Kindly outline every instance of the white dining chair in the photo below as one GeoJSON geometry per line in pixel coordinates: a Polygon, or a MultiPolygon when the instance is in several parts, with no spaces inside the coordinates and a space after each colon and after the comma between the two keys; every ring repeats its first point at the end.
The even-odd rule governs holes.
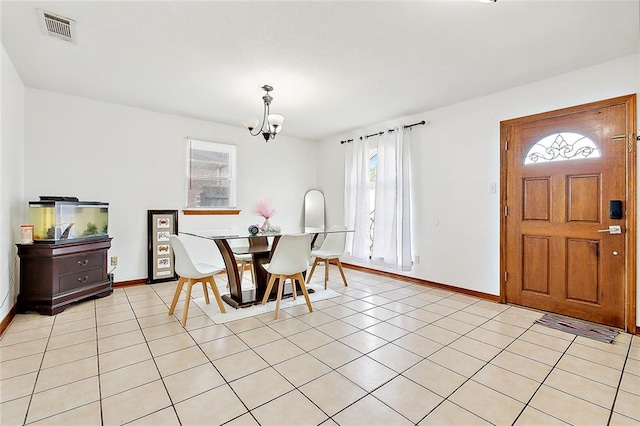
{"type": "MultiPolygon", "coordinates": [[[[319,249],[311,251],[310,255],[315,258],[311,270],[307,279],[309,283],[311,279],[316,267],[320,263],[324,263],[325,269],[324,284],[324,288],[327,289],[327,285],[329,274],[329,265],[333,264],[337,265],[343,281],[344,285],[348,286],[341,262],[339,258],[345,252],[346,232],[328,232],[325,236],[324,241],[319,249]]],[[[341,226],[336,226],[328,229],[331,231],[346,231],[346,228],[341,226]]]]}
{"type": "Polygon", "coordinates": [[[187,284],[185,304],[182,319],[182,326],[186,326],[191,295],[192,286],[198,282],[202,283],[203,290],[206,304],[210,303],[207,286],[208,283],[213,292],[220,310],[222,313],[226,313],[226,311],[213,276],[224,269],[215,265],[204,263],[194,263],[190,254],[181,237],[177,235],[170,235],[170,241],[175,257],[175,271],[179,278],[170,309],[168,314],[172,315],[181,294],[184,284],[187,284]]]}
{"type": "Polygon", "coordinates": [[[310,240],[308,234],[296,234],[292,235],[283,235],[278,241],[272,256],[270,263],[262,265],[271,275],[261,304],[265,306],[276,280],[279,280],[278,286],[274,319],[278,319],[279,308],[285,281],[291,279],[291,286],[294,300],[297,296],[296,285],[296,280],[299,284],[307,304],[309,312],[313,312],[312,306],[305,284],[303,273],[307,270],[310,253],[310,240]]]}
{"type": "MultiPolygon", "coordinates": [[[[233,239],[228,241],[232,252],[236,262],[237,268],[239,275],[240,282],[242,283],[245,269],[249,266],[251,277],[251,281],[255,286],[255,278],[253,266],[253,258],[251,254],[246,252],[249,247],[247,246],[245,241],[238,239],[233,239]]],[[[227,288],[229,285],[227,282],[227,288]]]]}
{"type": "Polygon", "coordinates": [[[247,253],[241,254],[234,254],[237,263],[240,276],[240,282],[242,282],[244,273],[245,267],[249,265],[251,277],[251,281],[255,284],[255,277],[253,267],[253,259],[251,254],[247,253]]]}

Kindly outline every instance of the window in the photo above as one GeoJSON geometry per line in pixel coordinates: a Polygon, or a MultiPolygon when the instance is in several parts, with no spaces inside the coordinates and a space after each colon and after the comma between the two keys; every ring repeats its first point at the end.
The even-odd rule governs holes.
{"type": "Polygon", "coordinates": [[[600,157],[600,152],[598,147],[592,139],[580,134],[566,132],[568,133],[557,133],[544,137],[534,144],[525,155],[524,164],[529,164],[551,162],[600,157]]]}
{"type": "Polygon", "coordinates": [[[369,256],[370,258],[373,248],[373,242],[375,219],[375,194],[376,188],[377,166],[378,159],[377,146],[369,148],[369,171],[367,185],[369,189],[369,256]]]}
{"type": "Polygon", "coordinates": [[[235,207],[236,199],[236,147],[232,145],[214,143],[196,140],[188,140],[188,177],[187,204],[188,208],[228,208],[235,207]]]}
{"type": "Polygon", "coordinates": [[[411,189],[410,174],[409,134],[401,128],[396,128],[393,133],[387,132],[371,137],[353,141],[345,154],[345,225],[355,231],[347,237],[346,253],[353,258],[406,271],[411,270],[412,265],[410,215],[410,199],[411,189]]]}

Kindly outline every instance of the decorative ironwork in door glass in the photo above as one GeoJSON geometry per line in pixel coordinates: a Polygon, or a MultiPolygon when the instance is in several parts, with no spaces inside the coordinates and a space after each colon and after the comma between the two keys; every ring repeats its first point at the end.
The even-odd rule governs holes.
{"type": "Polygon", "coordinates": [[[524,164],[532,164],[549,162],[562,161],[600,157],[600,151],[595,142],[586,136],[577,133],[565,132],[549,135],[541,139],[532,146],[526,154],[524,160],[524,164]]]}
{"type": "Polygon", "coordinates": [[[369,256],[372,252],[373,246],[373,232],[375,224],[375,189],[377,174],[377,164],[378,160],[377,151],[377,147],[370,150],[369,169],[369,180],[368,185],[370,194],[369,195],[370,208],[369,227],[369,256]]]}

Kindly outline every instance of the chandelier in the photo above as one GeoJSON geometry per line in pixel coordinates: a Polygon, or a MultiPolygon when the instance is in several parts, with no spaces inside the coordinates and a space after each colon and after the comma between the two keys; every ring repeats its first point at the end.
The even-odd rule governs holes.
{"type": "Polygon", "coordinates": [[[282,130],[282,125],[284,121],[284,116],[277,114],[270,114],[270,104],[273,99],[269,92],[273,91],[273,86],[265,85],[261,88],[267,93],[262,97],[264,104],[262,123],[259,127],[260,121],[255,118],[250,118],[244,121],[243,124],[250,132],[251,136],[257,136],[261,133],[267,143],[271,139],[275,139],[276,134],[282,130]],[[254,129],[257,129],[256,133],[253,132],[254,129]]]}

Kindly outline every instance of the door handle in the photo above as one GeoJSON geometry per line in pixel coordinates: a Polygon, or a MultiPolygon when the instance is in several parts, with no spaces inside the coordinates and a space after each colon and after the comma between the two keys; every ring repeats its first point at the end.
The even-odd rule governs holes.
{"type": "Polygon", "coordinates": [[[603,229],[597,230],[597,232],[602,233],[616,234],[620,234],[622,233],[621,226],[617,225],[611,225],[613,226],[609,226],[607,229],[603,229]]]}

